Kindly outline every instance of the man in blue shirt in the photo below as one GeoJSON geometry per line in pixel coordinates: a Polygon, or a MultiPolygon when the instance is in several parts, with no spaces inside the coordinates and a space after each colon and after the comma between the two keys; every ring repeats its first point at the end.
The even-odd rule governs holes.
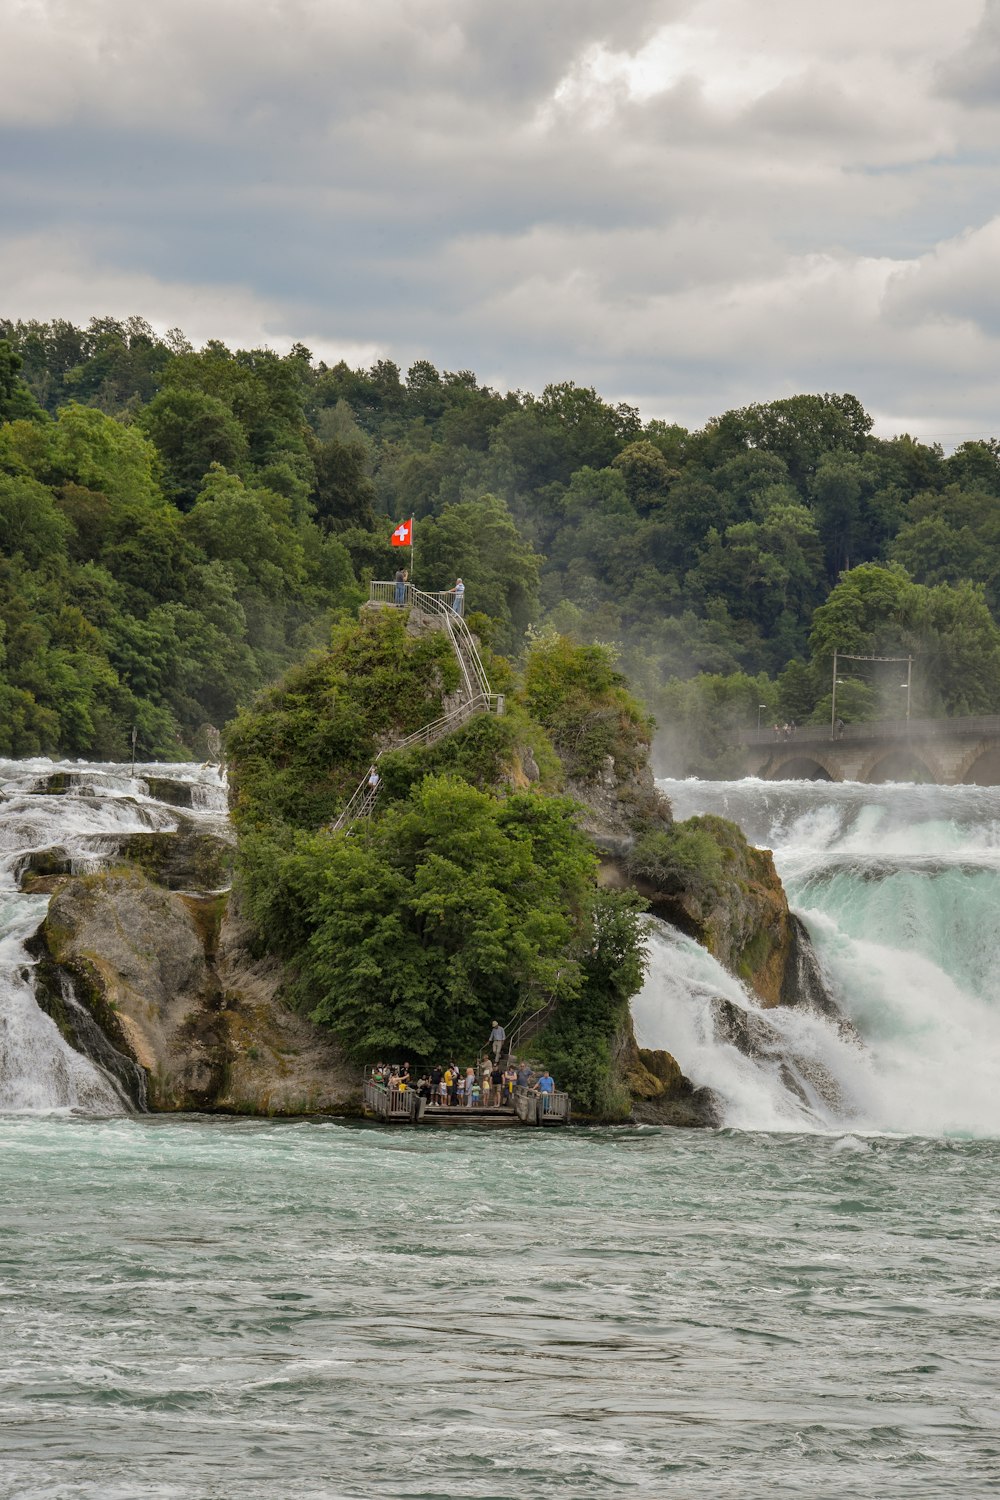
{"type": "Polygon", "coordinates": [[[537,1088],[542,1097],[542,1102],[543,1112],[548,1112],[550,1103],[550,1097],[554,1090],[554,1081],[546,1068],[539,1078],[537,1084],[537,1088]]]}

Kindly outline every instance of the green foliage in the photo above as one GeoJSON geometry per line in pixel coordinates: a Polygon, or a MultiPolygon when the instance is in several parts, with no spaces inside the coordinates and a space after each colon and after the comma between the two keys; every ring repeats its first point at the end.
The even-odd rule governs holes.
{"type": "MultiPolygon", "coordinates": [[[[489,670],[511,705],[505,716],[478,715],[431,747],[387,748],[438,714],[442,692],[457,685],[457,667],[445,632],[409,633],[403,613],[365,610],[360,622],[338,626],[330,649],[296,668],[238,719],[229,734],[232,807],[239,834],[238,880],[245,909],[270,947],[295,961],[300,1002],[360,1059],[383,1053],[422,1062],[454,1052],[467,1058],[482,1048],[495,1015],[509,1023],[556,1002],[549,1040],[552,1062],[579,1088],[582,1107],[619,1118],[626,1109],[612,1082],[615,1037],[627,1017],[628,999],[641,982],[643,939],[637,916],[641,903],[598,891],[594,847],[578,826],[573,802],[541,791],[561,778],[562,768],[542,725],[532,718],[508,664],[489,657],[489,670]],[[346,833],[319,832],[353,791],[379,747],[382,787],[375,815],[346,833]],[[532,790],[520,790],[529,749],[540,779],[532,790]]],[[[568,687],[581,699],[590,680],[621,709],[630,702],[602,652],[569,650],[570,669],[579,653],[574,682],[561,682],[566,664],[549,661],[545,679],[550,707],[568,687]]]]}
{"type": "Polygon", "coordinates": [[[620,782],[644,763],[651,737],[651,721],[628,690],[626,678],[614,668],[612,654],[606,647],[577,645],[565,637],[548,634],[533,641],[525,660],[523,698],[530,714],[547,730],[569,776],[588,782],[603,772],[609,756],[614,759],[616,780],[620,782]]]}
{"type": "Polygon", "coordinates": [[[458,687],[458,667],[446,636],[437,630],[424,636],[408,635],[403,616],[391,611],[366,612],[361,624],[344,624],[334,629],[331,648],[294,668],[252,708],[238,717],[228,733],[228,748],[236,767],[231,796],[233,815],[240,831],[263,824],[311,830],[333,818],[384,742],[416,731],[442,713],[442,695],[458,687]]]}
{"type": "MultiPolygon", "coordinates": [[[[661,723],[662,757],[674,770],[728,766],[739,715],[715,714],[719,734],[708,744],[704,703],[716,690],[673,693],[673,680],[748,678],[769,710],[799,721],[822,712],[830,650],[879,654],[877,639],[910,635],[922,712],[942,712],[950,703],[996,704],[969,644],[951,652],[939,623],[950,615],[960,634],[969,633],[953,606],[979,611],[964,584],[979,585],[991,615],[1000,613],[1000,444],[965,442],[950,457],[905,435],[889,441],[871,437],[871,420],[853,394],[803,394],[727,412],[695,433],[654,420],[643,427],[634,408],[603,401],[591,387],[555,382],[539,395],[492,391],[468,371],[441,371],[418,359],[404,376],[390,360],[363,370],[315,363],[308,351],[230,350],[215,340],[197,353],[177,330],[158,338],[142,318],[88,324],[0,321],[0,474],[37,483],[49,492],[4,492],[8,548],[75,594],[77,565],[97,562],[112,582],[92,622],[103,633],[111,616],[132,617],[116,634],[133,637],[167,603],[199,611],[198,580],[207,561],[227,572],[251,664],[239,677],[237,700],[324,638],[333,612],[359,604],[370,577],[391,578],[399,559],[388,545],[390,519],[417,516],[417,582],[445,589],[461,574],[482,638],[517,655],[529,630],[550,625],[584,647],[613,642],[621,664],[661,723]],[[833,596],[861,567],[894,568],[916,585],[956,591],[893,623],[891,606],[833,596]],[[200,512],[190,530],[139,520],[138,510],[161,511],[200,512]],[[55,534],[51,503],[73,526],[62,542],[55,534]],[[793,691],[783,674],[795,660],[802,664],[793,691]],[[39,502],[37,518],[23,510],[29,493],[39,502]]],[[[209,709],[161,678],[139,695],[123,680],[122,712],[166,714],[174,741],[190,734],[209,709]]],[[[873,713],[891,712],[883,683],[871,682],[873,713]]],[[[970,635],[992,650],[978,624],[970,635]]]]}
{"type": "Polygon", "coordinates": [[[213,463],[239,473],[248,463],[248,444],[244,430],[225,402],[202,390],[181,388],[166,390],[157,395],[143,413],[143,426],[162,457],[166,491],[181,504],[192,503],[213,463]]]}
{"type": "Polygon", "coordinates": [[[551,1071],[558,1087],[570,1093],[575,1111],[595,1118],[612,1120],[626,1118],[632,1105],[625,1089],[615,1078],[615,1051],[624,1039],[629,1022],[629,1001],[642,985],[646,963],[645,933],[642,916],[646,903],[632,891],[597,890],[592,897],[587,922],[588,942],[581,961],[581,981],[578,991],[565,999],[539,1037],[531,1043],[531,1050],[551,1071]]]}
{"type": "MultiPolygon", "coordinates": [[[[969,582],[931,587],[915,584],[898,564],[888,568],[866,565],[845,574],[824,605],[815,612],[811,638],[814,659],[828,663],[834,651],[883,656],[914,656],[919,664],[914,697],[915,711],[927,713],[970,714],[996,711],[1000,694],[1000,632],[987,607],[983,589],[969,582]]],[[[900,717],[899,666],[891,666],[869,683],[868,716],[900,717]]],[[[845,660],[843,677],[858,677],[858,666],[845,660]]],[[[838,705],[848,703],[848,695],[838,688],[838,705]]]]}
{"type": "Polygon", "coordinates": [[[675,894],[685,890],[704,902],[720,892],[723,875],[723,854],[717,841],[699,818],[695,817],[660,829],[650,830],[637,840],[627,858],[629,874],[648,880],[658,889],[668,894],[675,894]]]}
{"type": "Polygon", "coordinates": [[[493,495],[485,495],[476,500],[445,506],[437,518],[420,522],[419,561],[421,587],[439,591],[452,587],[457,576],[463,577],[469,607],[486,613],[493,622],[492,637],[499,650],[516,650],[537,609],[537,582],[541,559],[521,537],[505,503],[493,495]]]}
{"type": "Polygon", "coordinates": [[[20,419],[42,420],[43,414],[20,375],[23,364],[22,357],[7,340],[0,339],[0,421],[6,422],[20,419]]]}
{"type": "Polygon", "coordinates": [[[457,777],[429,777],[375,822],[364,838],[322,835],[302,840],[281,863],[280,883],[293,893],[294,917],[289,930],[274,927],[275,907],[268,907],[270,939],[295,953],[313,1017],[333,1027],[351,1051],[362,1058],[389,1051],[425,1060],[452,1051],[469,1057],[484,1045],[493,1016],[514,1017],[532,992],[572,996],[581,986],[581,967],[576,953],[581,913],[587,902],[596,857],[574,823],[572,804],[562,799],[516,795],[504,800],[476,790],[457,777]]]}

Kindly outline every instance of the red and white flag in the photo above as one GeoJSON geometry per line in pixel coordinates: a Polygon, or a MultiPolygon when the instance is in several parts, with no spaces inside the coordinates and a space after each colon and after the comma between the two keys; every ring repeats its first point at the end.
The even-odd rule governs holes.
{"type": "Polygon", "coordinates": [[[394,530],[391,537],[391,544],[394,546],[412,546],[413,526],[413,520],[411,519],[401,522],[394,530]]]}

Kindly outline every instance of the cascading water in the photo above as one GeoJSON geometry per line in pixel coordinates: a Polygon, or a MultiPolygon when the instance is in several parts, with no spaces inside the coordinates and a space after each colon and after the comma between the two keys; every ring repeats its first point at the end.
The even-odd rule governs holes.
{"type": "Polygon", "coordinates": [[[765,1010],[699,946],[662,924],[655,924],[649,977],[633,1008],[640,1044],[670,1049],[696,1084],[716,1091],[726,1125],[763,1129],[844,1128],[928,1134],[1000,1135],[1000,999],[996,974],[1000,951],[1000,788],[769,782],[748,779],[736,782],[660,781],[679,819],[712,812],[737,822],[752,843],[771,848],[790,901],[808,930],[829,992],[858,1035],[814,1008],[765,1010]]]}
{"type": "Polygon", "coordinates": [[[125,765],[38,761],[0,761],[0,1111],[75,1109],[98,1113],[120,1113],[131,1104],[114,1072],[96,1065],[68,1044],[53,1021],[35,1003],[31,961],[24,944],[43,919],[49,897],[20,893],[18,879],[27,859],[41,851],[52,850],[74,871],[96,869],[115,857],[123,834],[176,830],[183,817],[207,825],[225,818],[225,789],[216,769],[186,765],[137,767],[135,777],[125,765]],[[146,777],[168,778],[190,796],[191,806],[182,812],[150,795],[146,777]]]}

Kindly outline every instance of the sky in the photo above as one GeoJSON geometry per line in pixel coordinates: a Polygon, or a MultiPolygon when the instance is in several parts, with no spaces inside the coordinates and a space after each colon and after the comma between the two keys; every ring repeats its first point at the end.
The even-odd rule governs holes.
{"type": "Polygon", "coordinates": [[[193,340],[285,349],[298,340],[327,362],[429,359],[441,369],[471,369],[492,386],[540,391],[549,381],[574,380],[654,416],[695,426],[732,407],[808,391],[853,391],[886,436],[901,430],[945,445],[1000,433],[1000,0],[543,0],[0,0],[0,316],[41,319],[144,315],[160,332],[177,325],[193,340]]]}

